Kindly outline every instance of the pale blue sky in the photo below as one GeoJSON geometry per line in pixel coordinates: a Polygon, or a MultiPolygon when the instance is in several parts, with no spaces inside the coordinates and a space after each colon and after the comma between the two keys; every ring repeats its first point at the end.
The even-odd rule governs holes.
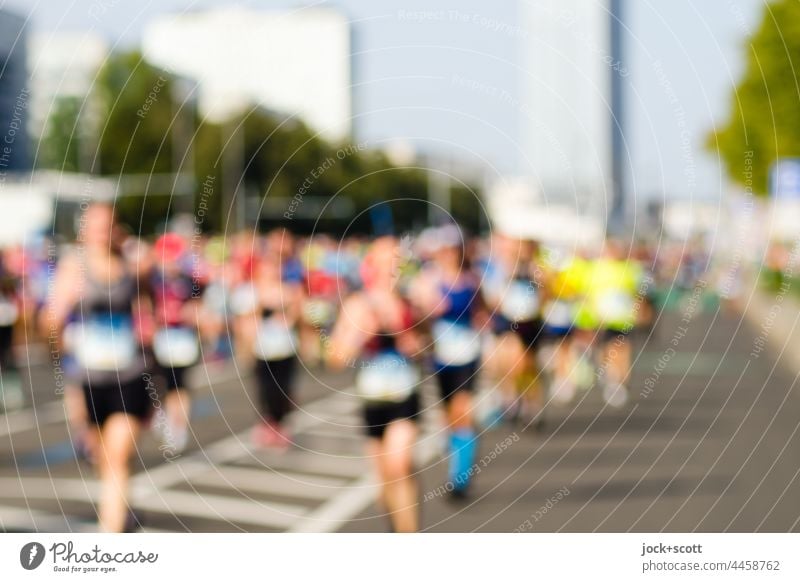
{"type": "MultiPolygon", "coordinates": [[[[398,138],[414,139],[422,148],[453,148],[462,156],[488,160],[500,174],[524,173],[521,161],[521,121],[516,99],[523,99],[519,74],[524,62],[519,48],[527,33],[519,17],[521,0],[502,0],[490,3],[483,0],[332,0],[329,4],[342,8],[354,25],[354,104],[356,139],[374,142],[398,138]],[[459,78],[470,78],[507,96],[499,100],[482,90],[466,89],[453,80],[459,78]],[[445,11],[445,16],[419,20],[410,18],[407,13],[419,10],[445,11]]],[[[627,141],[631,158],[631,179],[639,196],[682,196],[717,197],[725,185],[718,162],[701,148],[705,133],[727,116],[731,87],[741,74],[747,35],[758,26],[765,0],[629,0],[624,21],[630,31],[624,64],[632,73],[623,80],[628,84],[627,141]]],[[[160,13],[231,4],[259,7],[296,7],[302,4],[280,0],[240,2],[217,0],[0,0],[0,6],[31,14],[35,30],[95,30],[124,45],[136,44],[147,20],[160,13]]]]}

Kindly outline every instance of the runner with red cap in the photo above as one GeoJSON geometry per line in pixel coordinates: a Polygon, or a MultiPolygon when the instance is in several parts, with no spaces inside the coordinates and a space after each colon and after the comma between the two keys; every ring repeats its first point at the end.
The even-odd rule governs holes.
{"type": "Polygon", "coordinates": [[[368,452],[374,460],[381,484],[381,498],[394,532],[413,532],[419,529],[418,487],[413,472],[413,448],[417,435],[417,422],[420,410],[418,390],[419,372],[412,359],[421,349],[420,338],[413,328],[410,308],[398,292],[397,285],[401,271],[399,247],[396,238],[387,236],[376,239],[362,265],[363,289],[345,300],[333,330],[327,356],[328,363],[334,368],[357,367],[356,390],[363,401],[365,430],[369,438],[368,452]]]}
{"type": "Polygon", "coordinates": [[[190,395],[186,380],[186,371],[200,360],[200,349],[198,335],[198,311],[201,294],[200,283],[189,273],[188,244],[178,233],[168,233],[159,238],[153,248],[154,266],[150,282],[155,314],[155,332],[153,342],[153,352],[166,382],[167,392],[165,402],[166,422],[157,424],[161,429],[163,445],[175,453],[180,452],[186,447],[189,437],[188,429],[191,406],[190,395]]]}

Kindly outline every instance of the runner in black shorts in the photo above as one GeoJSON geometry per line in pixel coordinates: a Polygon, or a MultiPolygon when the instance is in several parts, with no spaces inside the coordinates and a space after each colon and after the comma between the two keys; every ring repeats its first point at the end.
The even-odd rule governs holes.
{"type": "Polygon", "coordinates": [[[186,381],[186,372],[200,360],[198,331],[200,300],[202,290],[197,279],[187,272],[190,268],[187,242],[177,233],[168,233],[159,238],[153,248],[154,267],[150,282],[155,314],[156,328],[153,344],[154,355],[167,386],[167,394],[165,400],[165,418],[158,419],[157,427],[161,429],[162,446],[175,453],[183,451],[189,440],[188,428],[191,406],[190,393],[186,381]]]}
{"type": "Polygon", "coordinates": [[[150,339],[143,337],[134,324],[135,314],[147,310],[147,302],[139,299],[137,279],[121,256],[120,248],[112,235],[114,231],[113,211],[109,205],[93,203],[85,212],[82,222],[82,244],[77,255],[64,258],[59,266],[48,312],[53,323],[63,329],[64,341],[75,356],[78,376],[72,380],[82,384],[89,422],[94,426],[97,466],[101,482],[101,489],[98,512],[101,531],[120,532],[131,527],[127,499],[130,464],[143,421],[151,414],[154,390],[144,357],[143,345],[150,339]],[[72,314],[73,322],[64,329],[72,314]]]}
{"type": "Polygon", "coordinates": [[[411,290],[412,301],[420,312],[420,318],[432,320],[431,333],[433,340],[433,364],[442,399],[446,405],[450,432],[449,451],[448,491],[455,497],[463,497],[468,489],[477,450],[477,436],[474,426],[472,410],[472,393],[480,362],[481,350],[481,339],[475,319],[479,302],[478,281],[465,259],[464,242],[460,231],[454,224],[425,231],[421,237],[425,252],[429,253],[431,260],[416,278],[411,290]]]}
{"type": "Polygon", "coordinates": [[[391,521],[393,532],[416,532],[419,527],[418,490],[413,471],[413,447],[417,434],[416,419],[420,409],[417,388],[419,373],[411,358],[421,347],[418,335],[413,331],[410,310],[395,288],[400,271],[397,241],[392,237],[382,237],[375,241],[362,266],[363,290],[352,295],[345,301],[332,333],[326,360],[333,367],[341,368],[350,365],[358,368],[356,388],[364,403],[364,418],[369,441],[369,454],[375,461],[382,486],[382,499],[391,521]]]}
{"type": "Polygon", "coordinates": [[[492,325],[496,340],[487,357],[488,368],[503,388],[508,402],[506,411],[508,415],[534,424],[538,428],[542,426],[542,393],[535,355],[535,348],[542,335],[541,307],[544,300],[543,272],[537,263],[538,247],[534,242],[498,234],[494,238],[491,251],[492,255],[485,264],[482,284],[483,296],[488,307],[491,311],[492,325]]]}
{"type": "MultiPolygon", "coordinates": [[[[239,337],[246,338],[249,354],[255,357],[254,369],[257,385],[261,419],[253,429],[252,438],[256,445],[284,450],[290,446],[292,441],[284,422],[286,416],[294,406],[292,392],[297,361],[296,325],[302,309],[302,289],[300,284],[286,280],[282,275],[282,266],[279,254],[269,250],[256,261],[251,290],[251,299],[249,308],[239,313],[236,324],[240,327],[239,337]]],[[[247,295],[240,289],[240,296],[247,295]]]]}

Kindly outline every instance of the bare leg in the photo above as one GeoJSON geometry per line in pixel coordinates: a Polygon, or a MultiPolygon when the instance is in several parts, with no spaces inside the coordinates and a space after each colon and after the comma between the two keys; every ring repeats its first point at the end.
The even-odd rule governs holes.
{"type": "Polygon", "coordinates": [[[512,333],[505,333],[499,338],[487,362],[490,374],[497,380],[508,403],[514,402],[517,397],[517,381],[524,371],[526,364],[525,350],[518,336],[512,333]]]}
{"type": "Polygon", "coordinates": [[[99,524],[102,532],[120,532],[124,530],[128,509],[127,497],[130,472],[129,462],[134,452],[141,425],[140,421],[134,417],[123,413],[115,413],[108,418],[100,431],[100,448],[98,456],[98,465],[101,482],[101,491],[99,505],[99,524]]]}
{"type": "Polygon", "coordinates": [[[88,408],[83,390],[80,385],[69,384],[64,387],[64,406],[69,426],[76,449],[82,449],[82,454],[92,462],[96,462],[97,458],[99,435],[98,431],[89,428],[88,408]]]}
{"type": "Polygon", "coordinates": [[[630,373],[631,357],[631,348],[630,341],[623,336],[618,336],[620,340],[609,342],[606,348],[606,356],[612,376],[613,381],[620,384],[625,384],[630,373]]]}
{"type": "Polygon", "coordinates": [[[383,497],[392,522],[394,531],[400,533],[414,532],[419,530],[419,508],[418,489],[415,477],[412,476],[413,462],[412,453],[418,430],[411,420],[398,420],[389,424],[382,440],[381,452],[377,458],[384,492],[383,497]]]}
{"type": "Polygon", "coordinates": [[[555,366],[557,377],[557,381],[563,381],[569,378],[571,369],[573,364],[572,349],[572,340],[570,336],[565,336],[560,339],[556,346],[555,359],[555,366]]]}
{"type": "Polygon", "coordinates": [[[174,448],[180,451],[185,447],[187,438],[187,433],[191,408],[191,395],[188,389],[181,388],[168,391],[165,401],[167,415],[170,427],[173,427],[174,432],[173,437],[176,442],[166,444],[171,444],[174,448]]]}
{"type": "Polygon", "coordinates": [[[86,403],[82,388],[73,384],[67,384],[64,390],[64,407],[71,430],[85,430],[88,425],[88,416],[86,403]]]}
{"type": "Polygon", "coordinates": [[[369,438],[367,445],[367,455],[378,469],[378,475],[381,480],[381,485],[379,491],[379,496],[377,502],[379,509],[389,515],[389,507],[385,496],[386,492],[385,488],[383,485],[383,476],[381,459],[382,451],[382,440],[375,438],[369,438]]]}
{"type": "Polygon", "coordinates": [[[464,390],[459,390],[454,394],[450,400],[448,410],[448,419],[451,430],[466,429],[470,429],[473,427],[472,414],[472,395],[464,390]]]}

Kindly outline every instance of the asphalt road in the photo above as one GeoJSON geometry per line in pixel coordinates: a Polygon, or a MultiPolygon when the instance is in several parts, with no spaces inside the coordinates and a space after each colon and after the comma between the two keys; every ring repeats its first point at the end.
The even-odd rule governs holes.
{"type": "MultiPolygon", "coordinates": [[[[779,353],[772,347],[752,353],[760,329],[714,310],[688,313],[680,310],[665,314],[651,335],[638,335],[632,402],[623,409],[608,409],[595,391],[582,392],[571,406],[548,406],[544,432],[503,424],[483,433],[473,496],[457,503],[442,495],[447,465],[441,454],[444,437],[434,387],[423,387],[426,411],[421,420],[422,436],[416,450],[424,531],[796,531],[800,520],[800,438],[798,434],[800,402],[794,374],[775,364],[779,353]]],[[[290,418],[297,444],[284,455],[252,448],[248,434],[256,415],[250,376],[229,366],[194,370],[193,445],[176,460],[163,457],[152,434],[143,437],[134,469],[132,502],[145,531],[387,531],[387,520],[374,505],[375,489],[364,447],[358,401],[349,391],[351,377],[305,370],[297,382],[298,409],[290,418]]],[[[97,484],[90,467],[73,454],[62,408],[56,396],[51,373],[42,358],[29,369],[36,406],[0,416],[0,528],[6,531],[94,531],[97,484]]]]}

